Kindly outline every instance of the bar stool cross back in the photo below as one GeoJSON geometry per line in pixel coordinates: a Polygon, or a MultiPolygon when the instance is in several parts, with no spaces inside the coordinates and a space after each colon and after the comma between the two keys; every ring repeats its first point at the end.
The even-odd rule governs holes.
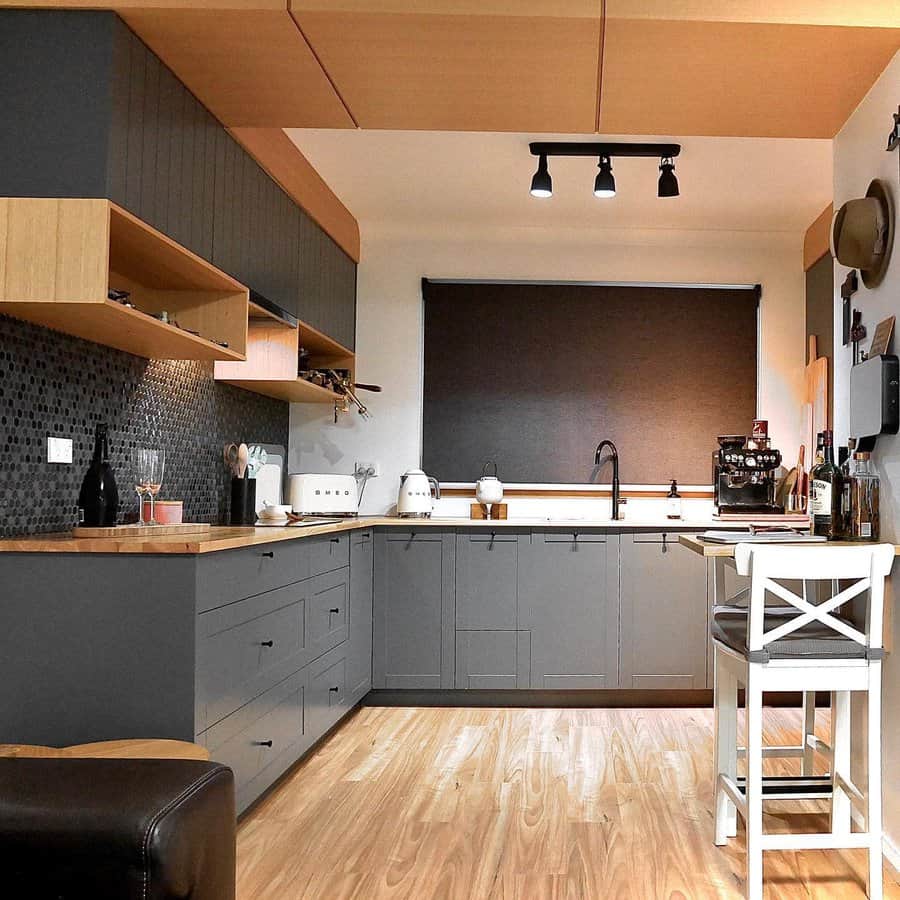
{"type": "Polygon", "coordinates": [[[869,898],[882,898],[881,677],[884,583],[894,561],[893,545],[840,546],[768,546],[740,544],[734,549],[737,573],[751,576],[748,607],[715,607],[712,624],[715,659],[715,844],[721,846],[736,834],[736,813],[740,813],[746,824],[747,844],[746,897],[750,900],[763,900],[763,851],[772,850],[866,848],[869,855],[869,898]],[[804,726],[804,744],[830,761],[831,775],[815,778],[805,765],[802,777],[763,777],[763,757],[791,755],[763,745],[762,692],[797,691],[810,698],[818,690],[832,693],[831,744],[816,739],[808,719],[804,726]],[[808,798],[830,798],[830,831],[826,833],[763,834],[763,801],[808,798]],[[866,749],[868,787],[866,797],[850,778],[850,693],[856,691],[868,694],[866,749]],[[746,778],[737,777],[737,696],[739,683],[746,687],[746,778]],[[865,604],[865,625],[861,628],[838,613],[844,605],[857,598],[865,604]],[[851,808],[865,816],[866,832],[851,832],[851,808]],[[802,597],[783,584],[796,581],[803,582],[802,597]],[[766,606],[766,595],[774,595],[782,604],[766,606]]]}

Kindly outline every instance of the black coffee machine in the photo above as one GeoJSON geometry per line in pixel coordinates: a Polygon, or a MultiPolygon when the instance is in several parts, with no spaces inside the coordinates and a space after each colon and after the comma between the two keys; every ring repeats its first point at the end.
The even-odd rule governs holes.
{"type": "Polygon", "coordinates": [[[777,469],[781,466],[782,458],[780,451],[771,448],[767,437],[748,438],[743,435],[718,435],[719,449],[713,453],[713,480],[716,506],[718,514],[783,514],[784,508],[776,503],[777,469]]]}

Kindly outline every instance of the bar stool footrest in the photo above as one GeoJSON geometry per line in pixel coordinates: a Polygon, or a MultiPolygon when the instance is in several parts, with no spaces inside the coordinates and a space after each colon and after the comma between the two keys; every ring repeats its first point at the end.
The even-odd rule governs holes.
{"type": "MultiPolygon", "coordinates": [[[[764,776],[762,791],[764,801],[771,800],[794,800],[827,799],[831,798],[833,792],[831,774],[820,776],[764,776]]],[[[738,776],[735,781],[739,791],[746,796],[746,777],[738,776]]]]}

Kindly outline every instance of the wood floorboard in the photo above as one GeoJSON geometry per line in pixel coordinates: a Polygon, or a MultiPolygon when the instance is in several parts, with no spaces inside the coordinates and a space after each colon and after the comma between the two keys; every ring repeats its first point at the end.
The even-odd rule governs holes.
{"type": "MultiPolygon", "coordinates": [[[[738,900],[743,896],[744,830],[723,849],[713,846],[713,711],[702,709],[495,709],[364,707],[354,714],[240,822],[238,833],[238,900],[673,900],[738,900]]],[[[865,851],[770,852],[764,855],[767,900],[849,900],[865,897],[865,851]]],[[[766,804],[766,831],[825,830],[828,821],[826,803],[810,801],[766,804]]],[[[791,708],[765,710],[767,743],[798,743],[801,715],[791,708]]],[[[776,775],[797,771],[798,761],[766,760],[765,771],[776,775]]],[[[886,866],[885,900],[900,900],[900,885],[886,866]]],[[[819,711],[816,732],[828,739],[828,713],[819,711]]]]}

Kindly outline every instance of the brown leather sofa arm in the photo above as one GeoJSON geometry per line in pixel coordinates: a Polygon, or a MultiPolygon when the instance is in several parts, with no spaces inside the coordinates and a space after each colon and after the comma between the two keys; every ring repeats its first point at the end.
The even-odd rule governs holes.
{"type": "Polygon", "coordinates": [[[142,759],[0,758],[0,870],[3,874],[5,896],[45,900],[235,900],[235,808],[232,770],[219,764],[194,760],[142,759]]]}

